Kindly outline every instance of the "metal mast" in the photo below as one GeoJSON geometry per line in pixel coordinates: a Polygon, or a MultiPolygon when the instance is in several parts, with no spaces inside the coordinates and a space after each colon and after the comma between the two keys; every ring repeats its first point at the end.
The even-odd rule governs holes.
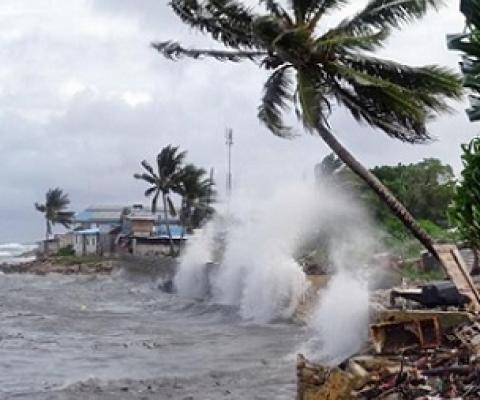
{"type": "Polygon", "coordinates": [[[232,188],[232,157],[233,135],[233,130],[231,129],[227,129],[225,136],[226,138],[226,142],[228,154],[228,168],[226,184],[227,192],[227,196],[229,197],[231,196],[232,188]]]}

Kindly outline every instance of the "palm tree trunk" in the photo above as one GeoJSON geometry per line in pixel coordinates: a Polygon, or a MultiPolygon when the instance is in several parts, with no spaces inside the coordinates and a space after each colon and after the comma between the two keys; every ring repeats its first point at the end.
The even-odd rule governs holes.
{"type": "Polygon", "coordinates": [[[318,133],[336,155],[356,174],[366,182],[366,183],[380,198],[390,209],[393,213],[405,226],[423,245],[438,261],[439,257],[434,247],[434,241],[418,224],[410,213],[380,180],[359,162],[335,137],[328,128],[319,125],[317,128],[318,133]]]}
{"type": "Polygon", "coordinates": [[[479,256],[477,248],[474,246],[472,246],[473,256],[474,257],[473,266],[471,271],[471,275],[474,276],[480,275],[480,271],[479,256]]]}
{"type": "Polygon", "coordinates": [[[48,218],[46,218],[46,241],[47,243],[51,235],[51,226],[50,222],[48,218]]]}
{"type": "Polygon", "coordinates": [[[168,218],[168,211],[167,207],[166,194],[162,193],[162,197],[164,212],[164,216],[167,232],[168,238],[169,236],[170,251],[170,255],[174,257],[175,253],[174,245],[171,233],[170,226],[168,218]]]}

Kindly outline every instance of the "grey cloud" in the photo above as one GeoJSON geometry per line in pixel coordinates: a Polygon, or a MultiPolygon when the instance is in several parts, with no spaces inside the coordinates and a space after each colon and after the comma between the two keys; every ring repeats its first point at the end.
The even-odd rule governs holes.
{"type": "MultiPolygon", "coordinates": [[[[18,17],[25,30],[17,37],[0,43],[0,179],[2,183],[0,201],[0,240],[30,240],[43,236],[42,218],[33,208],[33,202],[42,200],[46,189],[60,185],[70,194],[75,208],[79,209],[91,203],[125,203],[143,200],[143,185],[132,178],[143,158],[152,160],[161,147],[169,143],[177,144],[189,151],[189,159],[207,168],[216,168],[219,191],[223,192],[226,158],[223,134],[227,126],[235,130],[234,161],[234,176],[237,192],[248,189],[251,196],[269,190],[279,182],[311,176],[312,167],[329,151],[320,139],[306,135],[290,141],[275,138],[260,125],[255,116],[265,75],[252,64],[232,65],[208,61],[185,60],[177,63],[166,61],[149,48],[150,41],[177,38],[187,43],[204,42],[206,38],[182,26],[162,1],[92,0],[87,3],[79,0],[74,3],[85,15],[107,20],[112,25],[105,35],[96,36],[75,28],[65,30],[67,10],[59,16],[63,19],[48,29],[31,29],[32,19],[18,17]],[[153,101],[134,107],[127,105],[121,98],[126,91],[148,94],[153,101]],[[75,95],[63,99],[59,92],[61,86],[73,78],[86,86],[75,95]],[[137,28],[117,36],[114,30],[133,20],[137,28]],[[38,121],[34,114],[40,110],[50,116],[38,121]]],[[[459,103],[457,115],[441,117],[431,128],[439,140],[430,146],[403,145],[365,127],[360,127],[342,111],[335,112],[331,123],[343,142],[368,165],[414,161],[429,156],[439,157],[459,168],[459,144],[469,139],[476,129],[467,122],[459,103]]],[[[444,33],[461,30],[462,21],[450,8],[395,37],[384,54],[417,64],[439,62],[456,68],[457,56],[443,49],[444,33]]]]}

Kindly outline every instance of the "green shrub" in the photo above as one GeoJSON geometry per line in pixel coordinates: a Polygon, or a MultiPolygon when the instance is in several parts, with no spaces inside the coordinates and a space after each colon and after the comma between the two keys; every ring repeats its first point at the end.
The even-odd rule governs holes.
{"type": "Polygon", "coordinates": [[[64,257],[76,255],[74,249],[72,245],[68,245],[64,247],[60,249],[59,249],[56,255],[60,257],[64,257]]]}

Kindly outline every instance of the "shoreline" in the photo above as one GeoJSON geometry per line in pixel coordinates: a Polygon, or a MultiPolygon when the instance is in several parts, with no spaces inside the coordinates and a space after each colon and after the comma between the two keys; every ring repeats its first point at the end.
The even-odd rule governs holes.
{"type": "Polygon", "coordinates": [[[0,263],[0,273],[6,274],[21,273],[28,273],[38,275],[45,275],[51,273],[56,273],[68,275],[77,274],[83,274],[87,275],[94,274],[101,274],[106,275],[112,272],[117,261],[113,259],[88,258],[74,257],[69,258],[57,257],[49,257],[47,258],[39,258],[25,262],[12,263],[6,262],[0,263]]]}

